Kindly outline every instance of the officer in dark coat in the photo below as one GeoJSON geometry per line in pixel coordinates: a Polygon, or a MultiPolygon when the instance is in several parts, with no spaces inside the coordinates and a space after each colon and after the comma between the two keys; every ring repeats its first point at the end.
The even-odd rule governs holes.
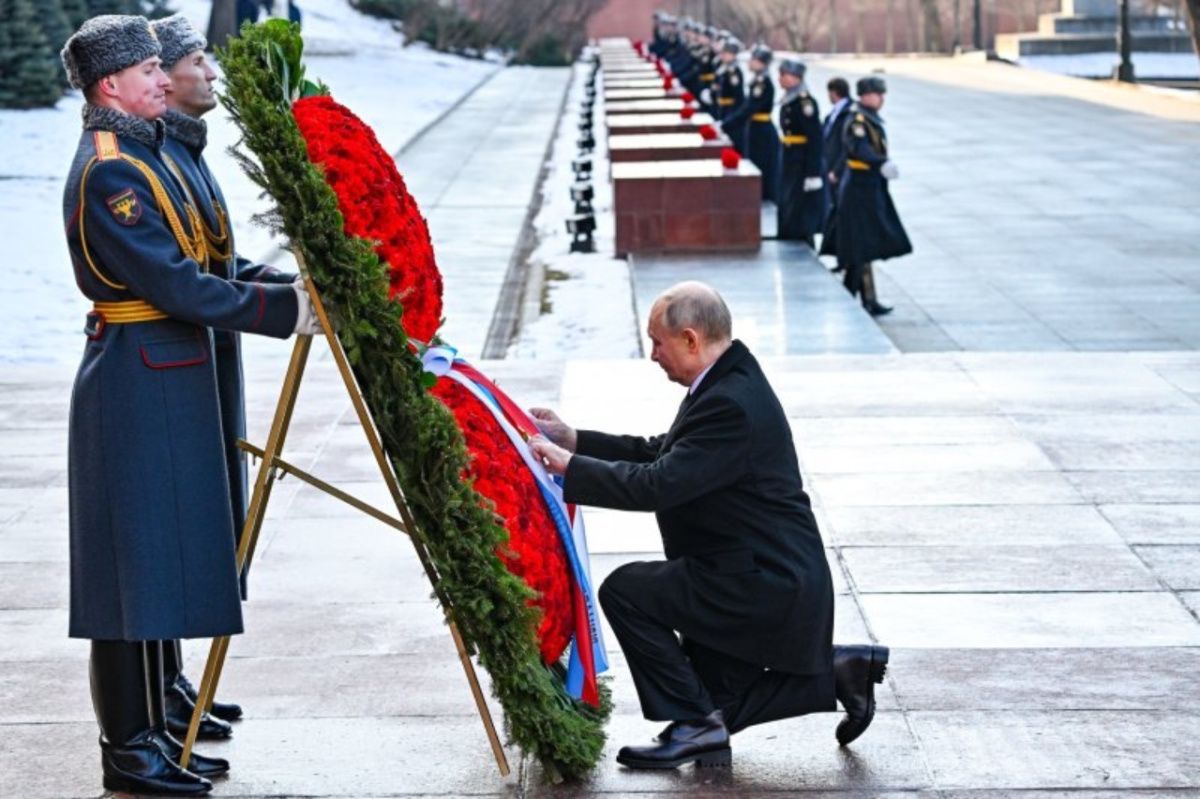
{"type": "Polygon", "coordinates": [[[720,65],[717,70],[715,89],[713,93],[716,113],[716,118],[720,123],[720,127],[738,152],[745,155],[745,120],[737,115],[738,108],[746,101],[745,88],[742,73],[737,61],[737,56],[741,49],[741,43],[736,39],[731,37],[724,40],[720,54],[720,65]]]}
{"type": "Polygon", "coordinates": [[[667,290],[652,306],[647,331],[654,346],[651,355],[671,380],[689,389],[669,432],[649,439],[573,430],[545,408],[532,411],[547,438],[535,438],[532,447],[551,473],[565,475],[564,494],[568,502],[625,510],[656,512],[667,560],[629,563],[617,569],[601,586],[598,598],[627,658],[646,719],[673,722],[649,747],[622,747],[617,761],[632,768],[666,768],[683,764],[726,765],[730,762],[729,735],[752,725],[813,712],[833,711],[839,698],[848,711],[836,735],[845,744],[863,732],[873,710],[873,684],[882,679],[888,650],[871,646],[832,649],[833,601],[831,578],[818,528],[803,486],[787,416],[757,362],[742,343],[732,340],[729,310],[716,291],[701,283],[684,283],[667,290]]]}
{"type": "MultiPolygon", "coordinates": [[[[296,276],[250,262],[236,255],[233,233],[221,189],[202,156],[207,138],[206,123],[199,117],[216,107],[215,74],[205,55],[206,39],[184,16],[177,14],[151,23],[162,49],[162,67],[173,84],[167,94],[166,137],[163,147],[163,161],[186,190],[190,201],[199,209],[211,274],[246,282],[291,283],[296,276]]],[[[246,435],[240,334],[233,330],[213,329],[214,355],[234,531],[239,540],[245,521],[248,492],[246,457],[235,443],[246,435]]],[[[182,672],[183,659],[180,642],[164,642],[164,673],[168,727],[175,735],[185,735],[196,699],[196,689],[182,672]]],[[[228,722],[241,718],[243,710],[236,704],[213,702],[211,715],[205,714],[198,732],[201,739],[228,738],[232,732],[228,722]]]]}
{"type": "Polygon", "coordinates": [[[858,100],[852,107],[842,137],[846,163],[838,193],[837,246],[838,257],[846,264],[844,283],[850,294],[859,296],[865,309],[874,316],[890,313],[892,309],[878,302],[872,266],[873,261],[901,256],[912,252],[912,246],[896,210],[887,185],[900,175],[896,164],[890,160],[884,123],[878,113],[883,104],[886,88],[884,80],[876,75],[859,79],[857,86],[858,100]]]}
{"type": "Polygon", "coordinates": [[[769,47],[760,44],[753,49],[749,64],[752,75],[744,101],[722,120],[722,127],[726,129],[745,129],[745,149],[741,151],[757,166],[761,173],[762,199],[775,202],[777,197],[780,140],[773,121],[774,101],[774,86],[768,71],[773,54],[769,47]]]}
{"type": "Polygon", "coordinates": [[[279,337],[318,330],[303,284],[279,285],[233,281],[210,273],[199,212],[163,160],[165,93],[170,83],[159,64],[160,47],[144,17],[102,16],[88,20],[68,41],[61,55],[72,85],[85,91],[84,128],[64,190],[63,219],[77,285],[94,304],[86,324],[87,340],[71,398],[68,462],[71,572],[70,636],[92,640],[90,686],[98,720],[104,785],[112,791],[182,795],[208,794],[213,785],[201,775],[227,771],[229,763],[209,758],[193,759],[194,772],[178,767],[181,745],[164,728],[162,640],[239,634],[242,623],[212,326],[279,337]]]}
{"type": "MultiPolygon", "coordinates": [[[[824,173],[826,184],[825,196],[828,210],[823,225],[823,232],[820,250],[821,255],[837,255],[836,238],[836,227],[837,189],[841,175],[845,168],[845,157],[842,145],[842,134],[852,101],[847,81],[841,77],[834,77],[826,84],[831,105],[831,109],[822,126],[824,173]]],[[[839,256],[834,272],[843,272],[845,265],[839,256]]]]}
{"type": "Polygon", "coordinates": [[[821,128],[818,103],[808,92],[804,83],[805,65],[799,61],[785,60],[780,65],[780,81],[786,92],[781,102],[779,116],[783,144],[778,207],[778,239],[805,241],[812,248],[815,234],[823,228],[825,214],[822,167],[821,128]]]}

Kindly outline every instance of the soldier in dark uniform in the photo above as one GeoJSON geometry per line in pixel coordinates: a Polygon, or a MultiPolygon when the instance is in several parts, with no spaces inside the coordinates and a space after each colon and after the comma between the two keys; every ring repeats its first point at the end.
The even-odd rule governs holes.
{"type": "Polygon", "coordinates": [[[783,150],[779,194],[778,239],[804,241],[812,248],[815,234],[823,228],[825,212],[822,169],[821,128],[818,103],[809,93],[804,83],[805,65],[799,61],[787,60],[780,64],[780,83],[786,92],[781,102],[779,115],[783,150]]]}
{"type": "MultiPolygon", "coordinates": [[[[822,143],[826,184],[825,197],[828,209],[823,225],[823,232],[820,255],[837,255],[836,231],[837,186],[845,166],[845,158],[842,143],[842,133],[852,102],[847,81],[841,77],[834,77],[826,84],[831,107],[822,127],[822,143]]],[[[839,256],[834,272],[843,272],[846,266],[839,256]]]]}
{"type": "MultiPolygon", "coordinates": [[[[166,137],[163,147],[163,161],[186,190],[189,200],[199,209],[211,274],[247,282],[290,283],[297,276],[252,263],[236,255],[233,234],[220,187],[202,157],[208,131],[200,116],[216,107],[215,74],[205,55],[206,39],[180,14],[151,23],[162,48],[162,67],[172,82],[167,94],[166,137]]],[[[234,529],[239,538],[244,524],[248,497],[246,459],[235,443],[246,434],[239,333],[231,330],[213,330],[215,364],[234,529]]],[[[186,734],[196,699],[196,690],[184,674],[181,646],[178,641],[164,642],[164,673],[168,729],[177,736],[186,734]]],[[[242,717],[242,709],[236,704],[213,702],[211,715],[205,714],[198,733],[201,739],[226,738],[232,731],[228,723],[242,717]]]]}
{"type": "Polygon", "coordinates": [[[198,210],[162,160],[166,90],[170,84],[159,63],[160,47],[144,17],[109,15],[90,19],[67,41],[61,56],[72,86],[84,90],[83,131],[64,190],[63,221],[77,285],[94,304],[86,324],[86,344],[71,398],[68,461],[71,573],[70,636],[91,640],[91,688],[98,722],[104,787],[116,791],[178,795],[206,795],[213,786],[204,776],[228,771],[227,761],[193,758],[190,772],[177,764],[183,746],[165,730],[161,641],[238,634],[243,628],[211,327],[284,337],[318,330],[304,286],[240,282],[211,274],[198,210]]]}
{"type": "Polygon", "coordinates": [[[737,56],[741,49],[741,43],[732,36],[724,40],[720,54],[720,65],[717,72],[714,96],[716,116],[721,128],[740,154],[745,155],[745,122],[735,117],[735,112],[745,101],[745,88],[741,70],[737,62],[737,56]],[[731,124],[725,124],[728,118],[731,124]]]}
{"type": "Polygon", "coordinates": [[[774,125],[772,115],[774,108],[774,85],[770,78],[768,70],[773,54],[769,47],[758,45],[753,49],[749,64],[753,77],[749,83],[745,101],[734,107],[733,111],[724,118],[722,125],[726,130],[744,128],[745,148],[741,150],[759,169],[762,174],[762,199],[775,202],[777,197],[780,140],[774,125]]]}
{"type": "Polygon", "coordinates": [[[912,253],[912,247],[891,198],[888,183],[899,176],[898,168],[889,157],[884,123],[878,113],[883,104],[887,86],[882,78],[870,76],[859,80],[857,85],[858,101],[853,105],[842,136],[847,164],[839,185],[837,231],[837,252],[846,265],[844,283],[850,294],[860,296],[864,307],[873,317],[889,313],[893,309],[878,302],[871,262],[912,253]]]}

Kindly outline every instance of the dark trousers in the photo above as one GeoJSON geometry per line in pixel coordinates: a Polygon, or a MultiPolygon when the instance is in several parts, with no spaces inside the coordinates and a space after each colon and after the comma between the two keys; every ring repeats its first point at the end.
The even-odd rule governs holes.
{"type": "Polygon", "coordinates": [[[645,718],[654,721],[680,721],[700,719],[720,708],[730,733],[758,724],[811,713],[837,710],[833,672],[816,675],[797,675],[773,671],[680,637],[672,627],[657,620],[638,605],[639,594],[620,581],[609,580],[600,587],[599,600],[629,665],[645,718]]]}

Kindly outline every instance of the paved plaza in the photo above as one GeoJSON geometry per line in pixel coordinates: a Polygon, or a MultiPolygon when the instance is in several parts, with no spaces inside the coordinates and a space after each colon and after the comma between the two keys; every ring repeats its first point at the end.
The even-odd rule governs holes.
{"type": "MultiPolygon", "coordinates": [[[[847,750],[834,742],[835,714],[816,715],[753,728],[735,737],[732,772],[627,772],[611,760],[618,745],[647,740],[659,727],[642,720],[621,653],[608,633],[616,707],[604,762],[586,784],[553,786],[510,748],[514,776],[499,778],[452,645],[411,548],[401,534],[289,478],[277,484],[252,573],[245,634],[233,640],[221,693],[248,709],[232,740],[202,749],[231,759],[234,769],[213,795],[225,797],[581,796],[761,796],[1079,799],[1200,795],[1200,341],[1199,102],[956,60],[814,62],[812,83],[882,67],[892,88],[884,114],[902,176],[895,193],[917,253],[880,269],[881,295],[898,310],[876,325],[802,247],[769,241],[755,258],[634,258],[631,291],[640,315],[658,290],[683,277],[709,280],[729,295],[738,334],[759,354],[791,421],[804,476],[817,508],[837,591],[836,641],[887,643],[893,655],[873,727],[847,750]]],[[[0,748],[0,797],[61,799],[99,796],[97,731],[88,696],[86,643],[67,639],[66,423],[73,364],[16,366],[0,374],[0,748]]],[[[401,169],[427,215],[447,285],[448,335],[472,358],[482,353],[567,87],[569,71],[506,70],[497,73],[400,155],[401,169]]],[[[575,426],[655,434],[669,425],[682,394],[647,360],[499,360],[480,363],[521,404],[554,406],[575,426]]],[[[285,456],[355,495],[383,506],[387,495],[331,362],[317,343],[285,456]]],[[[662,554],[652,515],[587,511],[595,583],[624,562],[662,554]]],[[[249,439],[263,442],[291,344],[247,339],[249,439]]],[[[186,645],[190,674],[198,679],[207,642],[186,645]]]]}

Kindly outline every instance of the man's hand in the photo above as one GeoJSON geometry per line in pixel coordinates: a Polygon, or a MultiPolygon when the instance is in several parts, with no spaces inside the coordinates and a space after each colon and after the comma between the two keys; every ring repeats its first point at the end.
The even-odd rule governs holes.
{"type": "Polygon", "coordinates": [[[899,170],[895,162],[888,160],[881,166],[880,171],[881,175],[886,179],[891,180],[897,180],[899,177],[899,170]]]}
{"type": "Polygon", "coordinates": [[[803,185],[803,192],[809,192],[816,191],[821,189],[823,185],[822,177],[816,176],[805,178],[803,185]]]}
{"type": "Polygon", "coordinates": [[[572,453],[541,436],[531,438],[529,444],[535,456],[545,467],[548,472],[553,475],[564,475],[572,457],[572,453]]]}
{"type": "Polygon", "coordinates": [[[531,408],[529,412],[534,419],[541,433],[554,444],[572,453],[576,451],[577,441],[577,435],[575,430],[563,422],[554,411],[544,408],[531,408]]]}

